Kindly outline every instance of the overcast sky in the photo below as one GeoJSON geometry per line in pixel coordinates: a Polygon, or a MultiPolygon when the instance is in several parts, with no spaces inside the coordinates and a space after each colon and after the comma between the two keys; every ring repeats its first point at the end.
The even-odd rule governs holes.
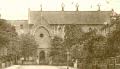
{"type": "Polygon", "coordinates": [[[0,0],[0,12],[2,16],[2,18],[12,20],[10,19],[15,20],[27,19],[28,17],[28,8],[30,8],[32,10],[40,10],[40,4],[42,4],[43,10],[44,11],[60,11],[61,9],[61,3],[64,3],[65,9],[65,11],[75,11],[75,6],[77,2],[79,5],[79,10],[82,11],[94,11],[98,9],[97,5],[100,4],[101,6],[101,10],[106,11],[111,10],[113,8],[116,12],[120,13],[120,0],[0,0]]]}

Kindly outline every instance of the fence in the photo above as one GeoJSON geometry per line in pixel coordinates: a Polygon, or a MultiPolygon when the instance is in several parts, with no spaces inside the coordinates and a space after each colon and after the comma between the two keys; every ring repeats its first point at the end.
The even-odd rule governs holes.
{"type": "MultiPolygon", "coordinates": [[[[92,63],[85,63],[86,60],[82,58],[78,61],[78,69],[120,69],[120,56],[116,56],[118,57],[113,57],[105,59],[103,60],[105,61],[102,61],[98,59],[97,60],[99,61],[94,60],[96,61],[92,63]]],[[[55,56],[54,57],[52,60],[53,61],[52,64],[49,65],[55,65],[62,66],[60,65],[64,66],[69,65],[70,66],[74,66],[73,62],[70,56],[68,56],[70,55],[65,53],[63,54],[59,54],[55,56]]],[[[15,55],[12,59],[12,56],[11,59],[10,59],[4,57],[0,59],[1,60],[0,64],[0,68],[8,67],[9,66],[13,65],[17,63],[18,64],[35,64],[35,61],[30,60],[32,61],[25,61],[25,62],[20,60],[19,58],[16,62],[15,59],[15,55]]]]}
{"type": "Polygon", "coordinates": [[[120,69],[120,56],[116,56],[118,57],[111,57],[107,59],[104,59],[104,62],[100,61],[100,60],[96,63],[81,63],[83,62],[79,63],[78,64],[78,69],[120,69]]]}

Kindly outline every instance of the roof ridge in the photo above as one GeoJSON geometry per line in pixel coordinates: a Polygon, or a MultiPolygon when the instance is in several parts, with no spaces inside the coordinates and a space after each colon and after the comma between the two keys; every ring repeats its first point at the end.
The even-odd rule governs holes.
{"type": "Polygon", "coordinates": [[[37,10],[39,11],[29,11],[32,12],[113,12],[111,11],[43,11],[37,10]]]}

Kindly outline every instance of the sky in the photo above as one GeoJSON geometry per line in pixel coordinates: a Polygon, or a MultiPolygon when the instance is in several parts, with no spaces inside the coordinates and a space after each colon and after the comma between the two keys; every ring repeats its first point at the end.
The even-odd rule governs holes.
{"type": "Polygon", "coordinates": [[[113,8],[117,13],[120,13],[120,0],[0,0],[0,8],[1,18],[9,20],[24,20],[28,19],[28,8],[29,8],[33,11],[39,11],[41,7],[42,4],[43,11],[61,11],[61,4],[63,3],[65,8],[63,9],[66,11],[75,11],[75,7],[77,3],[79,6],[79,10],[82,11],[96,11],[98,8],[98,6],[96,5],[100,4],[102,12],[103,11],[109,11],[113,8]]]}

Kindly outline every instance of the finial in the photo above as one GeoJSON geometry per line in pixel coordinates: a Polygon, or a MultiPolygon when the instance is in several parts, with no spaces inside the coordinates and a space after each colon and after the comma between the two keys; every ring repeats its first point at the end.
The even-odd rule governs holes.
{"type": "Polygon", "coordinates": [[[65,4],[63,3],[61,4],[62,10],[63,12],[64,10],[64,8],[65,4]]]}
{"type": "Polygon", "coordinates": [[[96,5],[98,6],[98,11],[102,10],[101,9],[101,5],[100,4],[96,5]]]}
{"type": "Polygon", "coordinates": [[[42,10],[42,4],[40,4],[41,12],[42,10]]]}
{"type": "Polygon", "coordinates": [[[80,4],[76,3],[76,11],[79,11],[79,5],[80,4]]]}
{"type": "Polygon", "coordinates": [[[114,12],[114,9],[112,7],[111,11],[114,12]]]}

